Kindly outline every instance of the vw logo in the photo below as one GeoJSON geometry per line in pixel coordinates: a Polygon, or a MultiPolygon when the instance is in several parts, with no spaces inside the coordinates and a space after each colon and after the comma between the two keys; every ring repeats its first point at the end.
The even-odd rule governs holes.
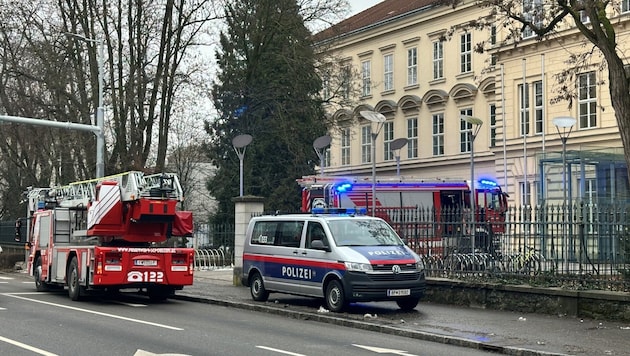
{"type": "Polygon", "coordinates": [[[401,271],[401,267],[398,265],[394,265],[393,264],[392,269],[393,274],[399,274],[401,271]]]}

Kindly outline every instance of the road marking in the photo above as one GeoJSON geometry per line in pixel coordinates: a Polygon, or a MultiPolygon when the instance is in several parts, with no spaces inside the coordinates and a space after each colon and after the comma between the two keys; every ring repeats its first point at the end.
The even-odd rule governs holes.
{"type": "Polygon", "coordinates": [[[37,353],[41,355],[50,356],[56,356],[58,355],[32,346],[27,345],[23,343],[13,340],[0,336],[0,340],[18,347],[37,353]]]}
{"type": "Polygon", "coordinates": [[[11,277],[6,277],[0,276],[0,280],[12,280],[15,278],[11,277]]]}
{"type": "Polygon", "coordinates": [[[297,356],[304,356],[306,355],[291,352],[274,348],[263,346],[256,346],[256,348],[264,349],[266,350],[275,352],[288,355],[297,356]]]}
{"type": "Polygon", "coordinates": [[[393,349],[382,348],[378,347],[368,346],[356,344],[352,344],[353,346],[365,349],[366,350],[381,354],[390,354],[402,356],[416,356],[416,355],[408,353],[405,351],[393,349]]]}
{"type": "Polygon", "coordinates": [[[33,299],[24,297],[17,294],[23,294],[21,293],[7,293],[3,295],[15,298],[38,303],[81,312],[117,319],[148,325],[159,327],[172,330],[183,331],[184,329],[172,326],[142,320],[129,318],[117,315],[106,313],[75,307],[60,304],[33,299]]]}
{"type": "Polygon", "coordinates": [[[138,349],[134,354],[133,356],[190,356],[192,355],[184,354],[173,354],[175,353],[159,354],[150,352],[140,349],[138,349]]]}
{"type": "Polygon", "coordinates": [[[134,307],[147,307],[147,305],[145,304],[130,303],[126,302],[118,301],[110,301],[113,303],[127,306],[134,307]]]}
{"type": "Polygon", "coordinates": [[[6,308],[0,307],[0,310],[8,310],[6,308]]]}

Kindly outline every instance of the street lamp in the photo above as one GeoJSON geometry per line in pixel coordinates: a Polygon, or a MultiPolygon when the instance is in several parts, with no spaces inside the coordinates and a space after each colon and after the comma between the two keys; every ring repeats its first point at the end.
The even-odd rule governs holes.
{"type": "Polygon", "coordinates": [[[239,135],[233,138],[232,143],[233,147],[239,158],[239,177],[240,187],[239,191],[240,197],[243,197],[243,162],[246,146],[250,144],[252,140],[252,136],[247,134],[242,134],[244,135],[239,135]]]}
{"type": "Polygon", "coordinates": [[[566,219],[568,211],[567,192],[567,183],[566,160],[566,143],[576,121],[576,119],[572,117],[557,117],[552,119],[552,123],[556,126],[557,131],[562,143],[562,158],[563,172],[562,171],[563,178],[563,194],[564,216],[563,230],[564,246],[564,262],[567,274],[569,270],[568,257],[569,248],[567,232],[567,219],[566,219]]]}
{"type": "Polygon", "coordinates": [[[96,112],[96,126],[100,128],[100,132],[95,133],[97,138],[96,159],[96,178],[104,177],[104,151],[105,147],[104,138],[104,119],[103,96],[104,66],[104,42],[100,39],[94,39],[72,33],[64,32],[63,34],[70,37],[76,38],[83,41],[97,44],[98,48],[97,58],[98,74],[98,106],[96,112]]]}
{"type": "Polygon", "coordinates": [[[400,150],[408,143],[408,139],[406,138],[398,138],[391,142],[390,148],[394,153],[396,161],[397,166],[396,173],[397,176],[400,176],[400,150]]]}
{"type": "Polygon", "coordinates": [[[324,149],[330,145],[332,139],[330,135],[326,135],[319,137],[313,142],[313,146],[315,151],[317,155],[320,160],[320,173],[323,177],[324,173],[325,160],[324,162],[325,155],[324,153],[325,153],[324,149]]]}
{"type": "Polygon", "coordinates": [[[470,184],[471,184],[470,191],[471,218],[470,222],[471,226],[471,241],[472,253],[475,253],[476,224],[475,220],[476,206],[475,185],[474,162],[474,141],[478,134],[483,123],[484,122],[480,119],[472,116],[462,115],[461,119],[471,126],[469,131],[470,137],[470,175],[471,173],[470,184]]]}
{"type": "Polygon", "coordinates": [[[372,164],[372,216],[375,216],[375,203],[376,169],[375,163],[376,149],[376,140],[386,120],[385,116],[383,114],[373,111],[369,111],[361,111],[360,114],[362,117],[371,122],[376,123],[376,130],[371,130],[372,148],[372,158],[371,156],[372,164]]]}

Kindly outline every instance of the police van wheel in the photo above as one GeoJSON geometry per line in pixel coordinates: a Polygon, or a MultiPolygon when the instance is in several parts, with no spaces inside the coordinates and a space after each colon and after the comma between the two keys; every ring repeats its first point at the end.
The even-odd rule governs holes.
{"type": "Polygon", "coordinates": [[[33,271],[33,275],[35,283],[36,289],[39,292],[44,292],[49,290],[49,287],[47,283],[42,281],[41,278],[42,270],[41,261],[41,257],[38,257],[35,263],[35,265],[33,271]]]}
{"type": "Polygon", "coordinates": [[[342,284],[337,280],[333,280],[328,283],[326,290],[325,297],[326,304],[329,310],[335,312],[341,312],[345,308],[346,304],[343,288],[342,284]]]}
{"type": "Polygon", "coordinates": [[[400,299],[396,301],[397,304],[401,310],[405,311],[409,311],[414,309],[417,305],[419,301],[419,298],[406,298],[404,299],[400,299]]]}
{"type": "Polygon", "coordinates": [[[258,301],[267,301],[269,294],[265,288],[262,277],[259,273],[255,273],[251,278],[250,283],[250,290],[253,300],[258,301]]]}

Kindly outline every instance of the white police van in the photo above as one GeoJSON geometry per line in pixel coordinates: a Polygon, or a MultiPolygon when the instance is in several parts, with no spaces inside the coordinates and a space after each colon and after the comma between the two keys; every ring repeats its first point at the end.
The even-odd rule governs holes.
{"type": "Polygon", "coordinates": [[[334,214],[324,213],[323,209],[313,209],[313,214],[301,214],[262,216],[252,218],[248,226],[243,255],[243,268],[242,283],[250,288],[253,299],[257,301],[267,301],[270,292],[276,292],[324,298],[328,309],[335,312],[342,311],[347,304],[353,302],[394,300],[402,310],[410,310],[416,307],[425,290],[424,266],[419,256],[406,246],[390,225],[380,218],[365,216],[349,211],[334,214]]]}

